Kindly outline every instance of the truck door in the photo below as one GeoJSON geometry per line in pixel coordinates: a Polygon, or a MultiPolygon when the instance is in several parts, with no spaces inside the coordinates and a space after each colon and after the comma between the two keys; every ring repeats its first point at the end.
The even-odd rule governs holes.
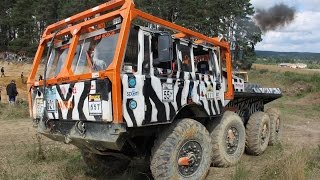
{"type": "Polygon", "coordinates": [[[144,59],[144,34],[140,27],[135,27],[131,28],[126,50],[121,76],[122,80],[123,100],[122,106],[123,110],[123,115],[128,127],[132,127],[141,126],[143,122],[145,114],[145,103],[143,90],[144,86],[145,76],[142,66],[144,59]]]}

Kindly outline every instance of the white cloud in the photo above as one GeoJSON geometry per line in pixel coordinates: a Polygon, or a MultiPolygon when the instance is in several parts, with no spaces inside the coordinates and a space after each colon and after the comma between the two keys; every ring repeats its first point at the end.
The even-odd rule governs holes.
{"type": "Polygon", "coordinates": [[[297,6],[297,4],[301,4],[299,11],[297,12],[295,20],[287,26],[279,29],[275,31],[269,31],[263,35],[263,41],[257,44],[256,49],[258,50],[279,51],[288,52],[292,51],[303,52],[320,52],[320,30],[319,32],[320,24],[320,0],[285,0],[281,1],[273,0],[268,1],[260,0],[251,0],[251,2],[256,8],[265,6],[270,7],[276,3],[284,2],[290,6],[297,6]]]}

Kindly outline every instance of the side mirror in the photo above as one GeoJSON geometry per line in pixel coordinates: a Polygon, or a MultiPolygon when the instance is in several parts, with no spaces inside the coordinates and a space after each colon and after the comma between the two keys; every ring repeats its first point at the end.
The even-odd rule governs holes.
{"type": "Polygon", "coordinates": [[[160,62],[165,62],[172,61],[173,59],[173,50],[172,46],[173,46],[171,35],[166,33],[167,34],[162,34],[158,36],[158,57],[160,62]]]}

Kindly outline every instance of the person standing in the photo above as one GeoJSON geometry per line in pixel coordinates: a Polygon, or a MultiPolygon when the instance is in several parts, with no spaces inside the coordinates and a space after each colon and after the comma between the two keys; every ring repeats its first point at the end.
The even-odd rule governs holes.
{"type": "Polygon", "coordinates": [[[3,66],[1,69],[1,77],[5,77],[4,71],[5,73],[4,68],[3,66]]]}
{"type": "Polygon", "coordinates": [[[14,104],[16,100],[16,97],[18,94],[15,82],[16,81],[12,80],[11,83],[8,84],[6,88],[8,99],[10,104],[14,104]]]}

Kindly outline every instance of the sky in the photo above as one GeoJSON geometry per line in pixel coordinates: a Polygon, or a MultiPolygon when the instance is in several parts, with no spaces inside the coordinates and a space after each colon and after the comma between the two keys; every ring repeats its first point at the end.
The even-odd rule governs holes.
{"type": "Polygon", "coordinates": [[[277,30],[264,33],[262,37],[263,41],[257,44],[256,50],[277,51],[284,52],[313,52],[320,53],[320,0],[251,0],[251,2],[255,8],[255,9],[260,8],[260,9],[269,8],[276,4],[283,3],[287,5],[296,9],[296,13],[294,21],[290,24],[285,27],[277,29],[277,30]]]}

